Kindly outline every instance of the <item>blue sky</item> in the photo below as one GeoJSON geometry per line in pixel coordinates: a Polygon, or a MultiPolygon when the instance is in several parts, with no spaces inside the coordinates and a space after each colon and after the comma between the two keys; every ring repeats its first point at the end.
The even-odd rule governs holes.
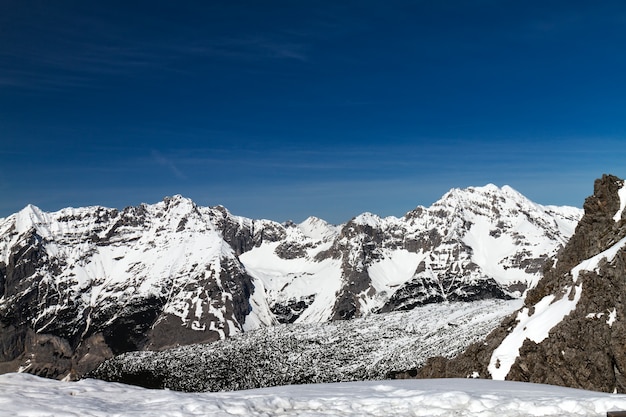
{"type": "Polygon", "coordinates": [[[116,208],[160,201],[165,195],[182,194],[202,205],[224,205],[233,213],[249,217],[301,221],[311,214],[339,224],[362,212],[400,216],[418,205],[429,205],[451,188],[485,184],[510,185],[538,203],[582,206],[585,197],[592,193],[594,179],[607,172],[626,177],[626,4],[622,1],[290,1],[60,1],[3,0],[0,7],[0,217],[7,216],[30,203],[50,212],[68,206],[102,205],[116,208]]]}

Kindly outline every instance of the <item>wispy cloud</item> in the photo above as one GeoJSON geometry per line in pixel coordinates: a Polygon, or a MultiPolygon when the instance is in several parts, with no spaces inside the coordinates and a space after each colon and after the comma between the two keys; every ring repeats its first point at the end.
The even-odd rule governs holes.
{"type": "Polygon", "coordinates": [[[102,45],[71,41],[64,47],[57,50],[38,50],[31,53],[20,51],[0,51],[0,60],[7,63],[0,71],[0,86],[36,89],[47,88],[87,87],[91,85],[98,85],[98,79],[102,76],[136,76],[147,73],[152,74],[156,72],[183,73],[188,71],[185,63],[194,59],[201,65],[207,65],[216,60],[227,64],[234,61],[258,62],[269,59],[307,62],[306,45],[265,38],[242,39],[209,40],[197,45],[149,42],[120,45],[102,45]]]}
{"type": "MultiPolygon", "coordinates": [[[[197,30],[169,20],[142,21],[137,28],[94,15],[64,15],[52,8],[41,6],[46,10],[39,11],[44,17],[35,13],[24,23],[8,26],[11,30],[3,34],[3,40],[0,44],[0,86],[29,89],[82,87],[100,85],[101,77],[106,76],[136,77],[164,73],[186,73],[191,68],[209,68],[216,64],[239,64],[243,61],[250,63],[272,60],[308,61],[306,42],[302,39],[277,32],[255,33],[244,33],[234,36],[197,30]]],[[[0,25],[10,17],[0,18],[0,25]]]]}
{"type": "Polygon", "coordinates": [[[233,37],[206,38],[189,42],[175,42],[160,46],[173,55],[210,59],[244,61],[258,61],[270,59],[284,59],[305,62],[310,59],[307,53],[308,45],[304,42],[291,39],[280,35],[264,34],[265,35],[248,36],[244,35],[233,37]]]}
{"type": "Polygon", "coordinates": [[[186,180],[187,176],[183,172],[179,170],[175,163],[170,159],[166,157],[156,150],[151,150],[151,156],[152,160],[157,164],[162,166],[169,170],[171,174],[177,178],[182,180],[186,180]]]}

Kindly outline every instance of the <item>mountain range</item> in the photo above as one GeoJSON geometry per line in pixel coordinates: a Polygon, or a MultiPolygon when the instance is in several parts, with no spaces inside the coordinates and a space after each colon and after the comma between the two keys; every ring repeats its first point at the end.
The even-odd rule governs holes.
{"type": "Polygon", "coordinates": [[[55,378],[77,379],[109,358],[130,351],[159,350],[200,343],[210,343],[255,330],[289,323],[307,325],[412,309],[432,304],[497,299],[510,300],[537,293],[545,264],[567,243],[583,213],[579,208],[536,205],[510,187],[486,186],[451,190],[430,207],[418,207],[401,217],[382,218],[366,212],[339,226],[312,217],[299,224],[250,219],[234,215],[222,206],[202,207],[181,196],[169,197],[158,203],[127,208],[123,210],[100,207],[68,208],[50,214],[31,205],[0,221],[0,372],[22,371],[55,378]]]}

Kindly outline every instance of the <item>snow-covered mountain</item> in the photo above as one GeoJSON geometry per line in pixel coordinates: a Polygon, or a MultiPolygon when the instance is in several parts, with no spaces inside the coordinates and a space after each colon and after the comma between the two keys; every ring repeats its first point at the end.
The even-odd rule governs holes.
{"type": "Polygon", "coordinates": [[[552,257],[570,236],[581,214],[579,209],[567,207],[549,207],[536,205],[511,188],[490,186],[453,189],[429,208],[419,207],[400,218],[392,217],[382,218],[369,213],[361,214],[337,229],[323,223],[319,226],[323,231],[323,239],[312,239],[303,233],[314,220],[310,219],[298,227],[286,228],[286,240],[264,243],[239,257],[249,273],[262,282],[271,305],[281,321],[317,322],[332,319],[345,319],[373,312],[406,309],[433,302],[519,296],[528,288],[534,286],[541,276],[541,268],[547,258],[552,257]]]}
{"type": "Polygon", "coordinates": [[[222,207],[200,207],[182,196],[166,198],[162,202],[119,210],[100,207],[70,208],[48,214],[31,205],[0,222],[0,372],[21,370],[51,377],[79,376],[112,355],[132,350],[157,349],[223,339],[237,333],[279,323],[313,323],[357,317],[371,313],[408,309],[429,303],[515,297],[537,284],[543,262],[557,252],[569,237],[582,213],[578,208],[538,206],[510,188],[490,186],[452,190],[429,208],[419,207],[400,218],[363,214],[338,227],[330,225],[320,219],[310,218],[300,224],[253,220],[233,215],[222,207]]]}
{"type": "Polygon", "coordinates": [[[486,340],[471,346],[455,359],[432,358],[418,373],[424,378],[478,375],[483,378],[504,379],[544,383],[609,392],[626,393],[626,181],[611,175],[605,175],[594,183],[594,194],[584,201],[584,215],[571,238],[537,286],[530,290],[521,309],[503,321],[486,340]]]}

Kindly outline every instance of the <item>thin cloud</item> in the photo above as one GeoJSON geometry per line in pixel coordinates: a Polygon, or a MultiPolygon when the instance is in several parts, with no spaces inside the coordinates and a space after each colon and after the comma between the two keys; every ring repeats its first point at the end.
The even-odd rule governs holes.
{"type": "Polygon", "coordinates": [[[309,60],[308,56],[304,52],[305,47],[301,44],[284,42],[274,41],[263,39],[256,43],[256,46],[262,50],[267,51],[268,55],[275,58],[283,59],[291,59],[304,62],[309,60]]]}
{"type": "Polygon", "coordinates": [[[235,37],[215,39],[207,39],[190,45],[181,43],[169,44],[166,48],[176,54],[209,58],[256,61],[270,58],[275,59],[285,59],[301,61],[308,61],[310,57],[306,54],[307,44],[300,42],[295,42],[277,37],[264,36],[260,37],[235,37]]]}
{"type": "Polygon", "coordinates": [[[186,180],[187,176],[179,170],[173,161],[167,158],[160,153],[156,150],[152,150],[151,155],[153,161],[169,170],[175,177],[182,180],[186,180]]]}
{"type": "Polygon", "coordinates": [[[182,63],[192,60],[209,62],[213,60],[258,62],[270,59],[278,59],[307,62],[306,45],[264,38],[213,40],[200,45],[189,45],[184,43],[146,42],[122,45],[93,44],[74,40],[63,42],[63,46],[50,50],[39,49],[29,53],[21,51],[0,51],[0,60],[8,63],[0,72],[0,86],[34,89],[45,88],[56,88],[86,87],[96,84],[97,79],[102,76],[136,76],[147,71],[186,72],[186,67],[182,63]]]}

